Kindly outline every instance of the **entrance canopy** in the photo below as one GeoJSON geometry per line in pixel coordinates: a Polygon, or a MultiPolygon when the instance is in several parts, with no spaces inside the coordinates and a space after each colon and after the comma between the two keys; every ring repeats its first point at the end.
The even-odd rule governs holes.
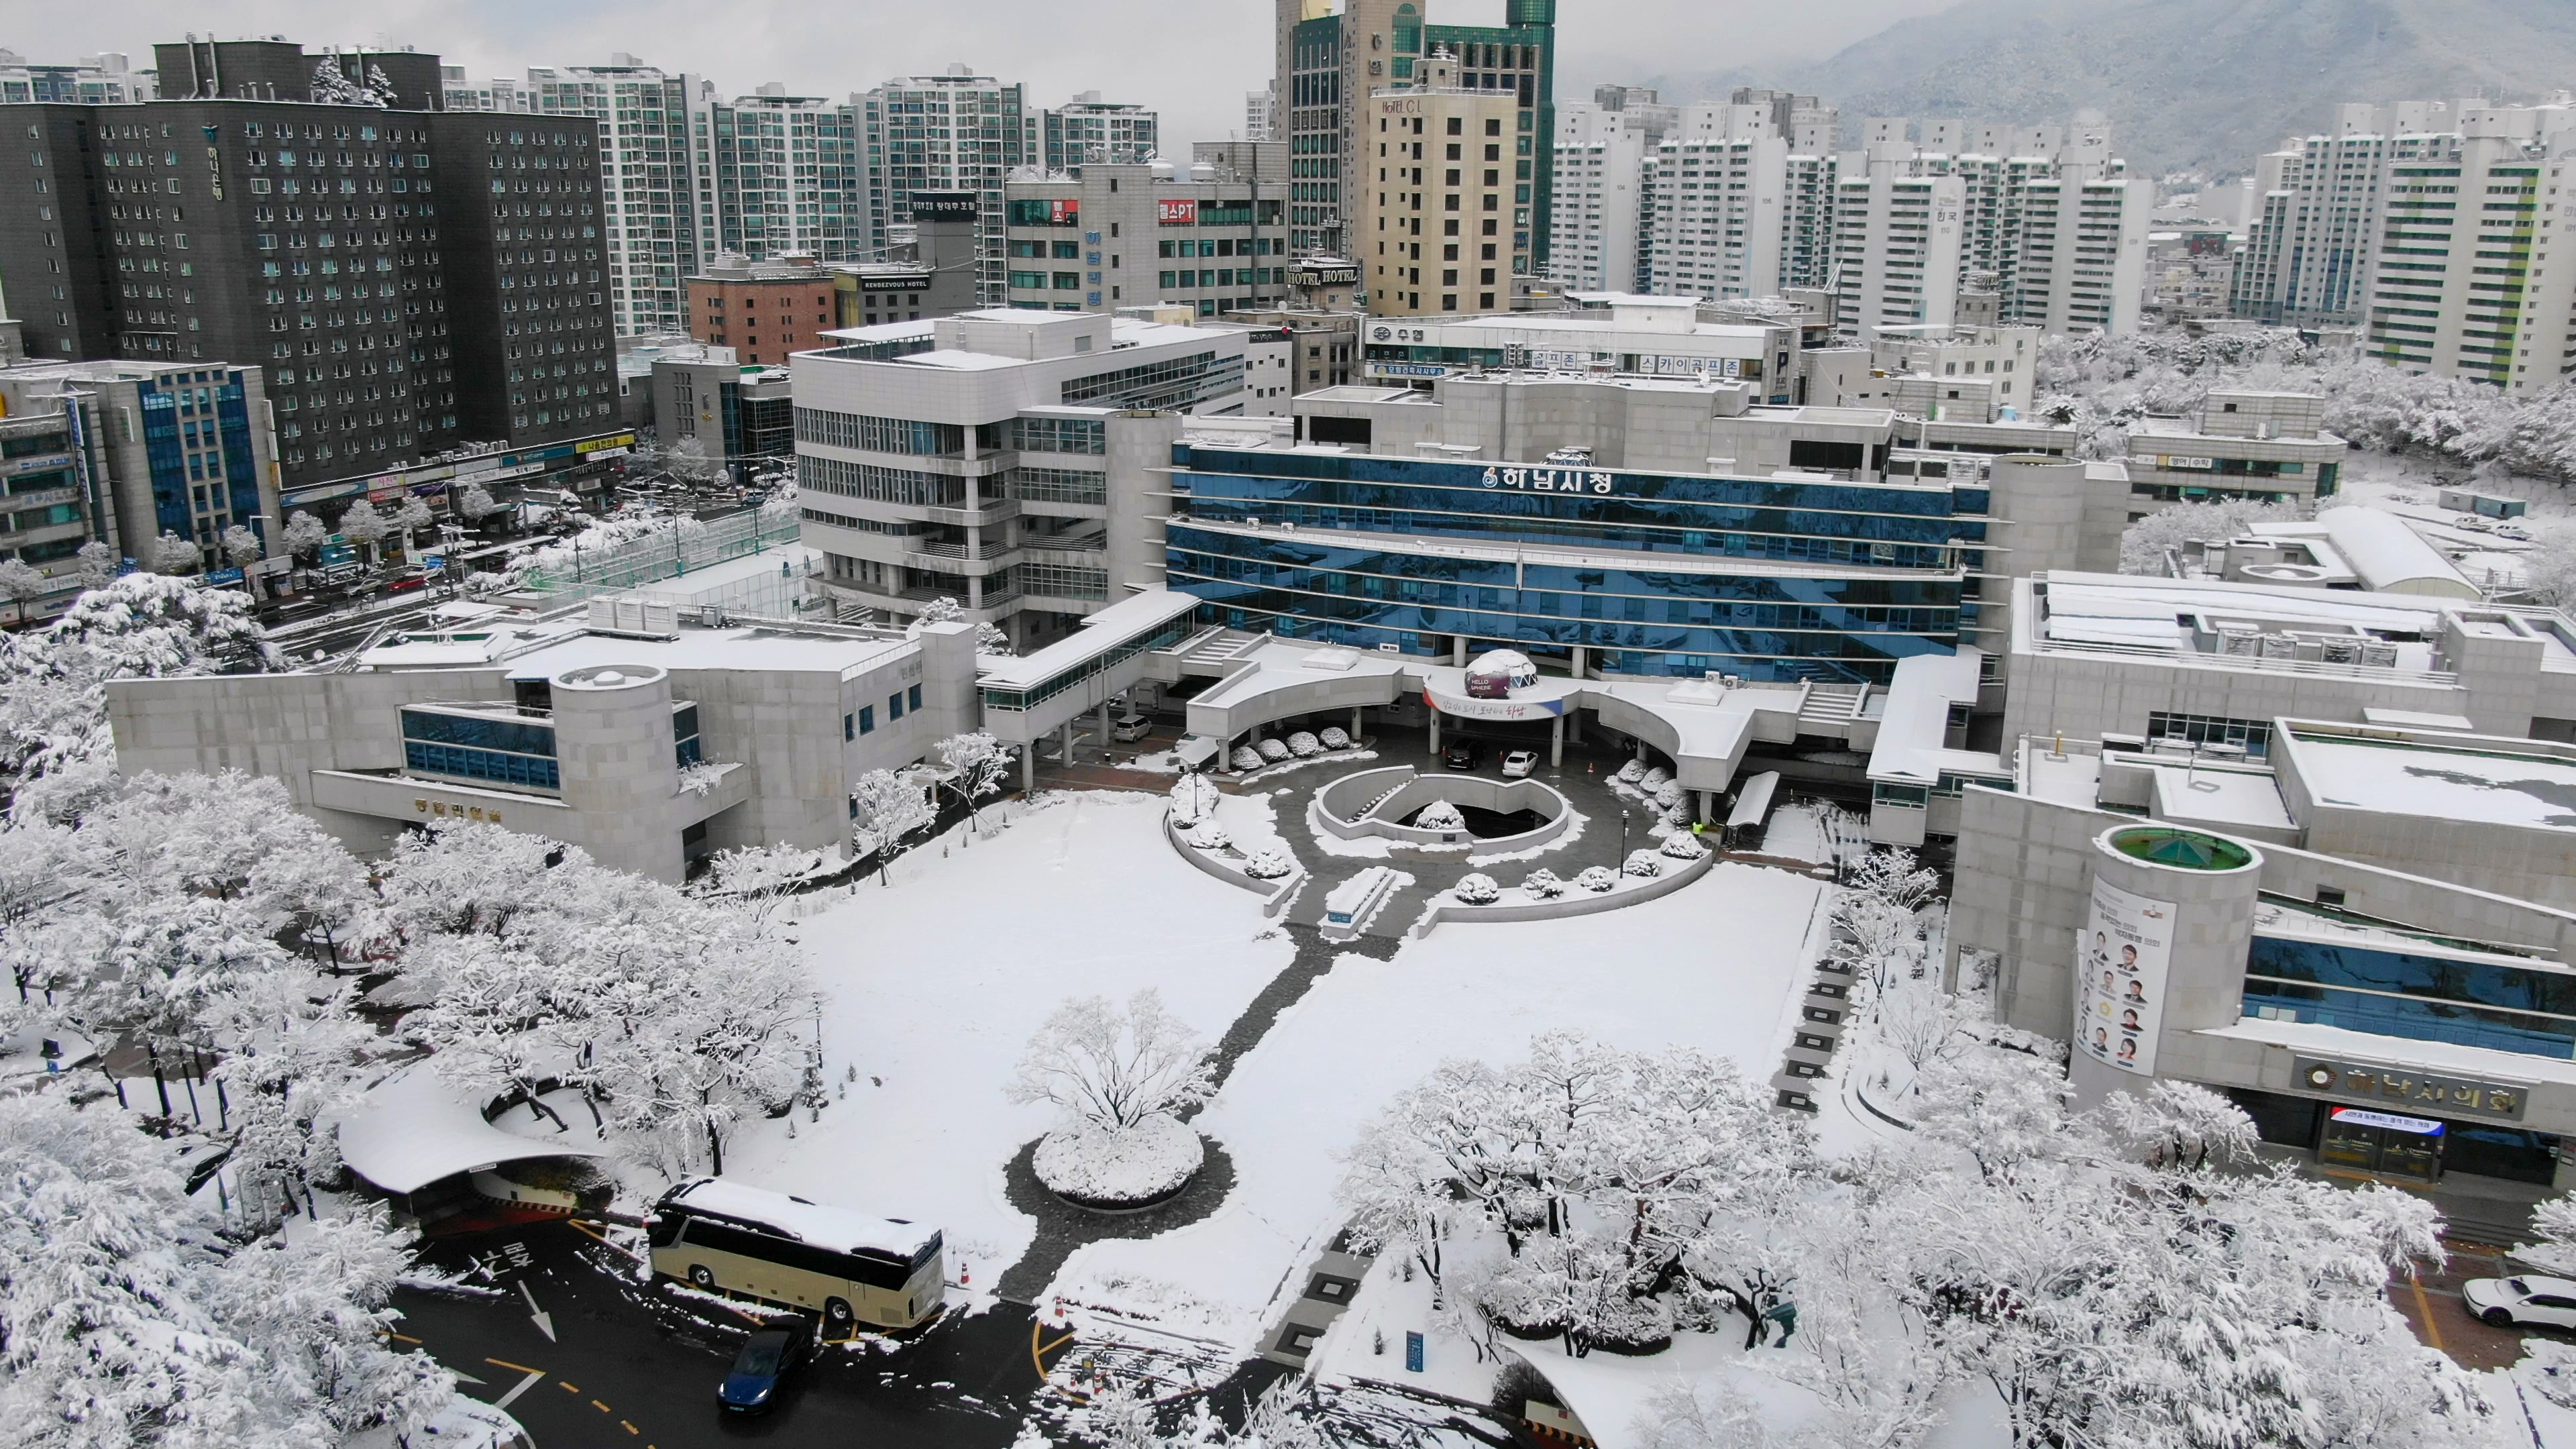
{"type": "Polygon", "coordinates": [[[341,1157],[351,1170],[385,1193],[409,1194],[449,1176],[492,1168],[503,1162],[552,1157],[602,1157],[608,1154],[567,1140],[523,1137],[493,1126],[425,1062],[405,1068],[370,1090],[358,1105],[340,1119],[338,1139],[341,1157]]]}

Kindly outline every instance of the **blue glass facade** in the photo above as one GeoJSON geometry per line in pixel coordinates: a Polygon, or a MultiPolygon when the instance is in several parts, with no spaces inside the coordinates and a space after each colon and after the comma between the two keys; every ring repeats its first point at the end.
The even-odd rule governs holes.
{"type": "Polygon", "coordinates": [[[552,724],[541,720],[519,720],[406,708],[400,712],[407,768],[414,771],[551,791],[561,789],[555,734],[552,724]]]}
{"type": "Polygon", "coordinates": [[[176,372],[137,383],[157,530],[202,543],[214,542],[214,530],[199,527],[200,517],[221,516],[257,528],[261,510],[244,384],[238,371],[176,372]],[[195,502],[202,491],[207,505],[202,515],[195,502]]]}
{"type": "Polygon", "coordinates": [[[1757,679],[1887,680],[1901,657],[1954,650],[1977,607],[1962,597],[1962,574],[1985,539],[1984,490],[1798,479],[1695,477],[1561,467],[1508,467],[1358,455],[1175,447],[1177,516],[1166,532],[1170,586],[1207,599],[1203,620],[1370,648],[1390,641],[1409,651],[1444,653],[1451,635],[1549,648],[1588,647],[1608,673],[1684,675],[1719,669],[1757,679]],[[1417,540],[1635,555],[1625,566],[1589,566],[1517,556],[1463,557],[1417,540]],[[1745,572],[1706,571],[1707,560],[1745,559],[1745,572]],[[1297,526],[1255,535],[1207,525],[1297,526]]]}
{"type": "Polygon", "coordinates": [[[2250,1016],[2318,1023],[2398,1038],[2444,1042],[2561,1058],[2576,1058],[2576,973],[2259,935],[2250,942],[2243,1010],[2250,1016]]]}

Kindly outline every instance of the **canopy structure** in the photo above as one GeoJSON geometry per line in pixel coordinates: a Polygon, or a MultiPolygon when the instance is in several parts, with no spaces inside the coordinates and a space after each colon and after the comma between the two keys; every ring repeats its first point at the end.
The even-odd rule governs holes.
{"type": "Polygon", "coordinates": [[[601,1157],[608,1154],[572,1141],[524,1137],[493,1126],[425,1062],[401,1070],[369,1091],[360,1103],[339,1120],[339,1155],[352,1171],[383,1192],[406,1195],[452,1175],[493,1168],[503,1162],[552,1157],[601,1157]]]}

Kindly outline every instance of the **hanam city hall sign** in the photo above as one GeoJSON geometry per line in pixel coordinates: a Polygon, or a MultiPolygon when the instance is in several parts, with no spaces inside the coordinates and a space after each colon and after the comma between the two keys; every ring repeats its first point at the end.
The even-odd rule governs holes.
{"type": "Polygon", "coordinates": [[[1482,472],[1481,485],[1486,488],[1506,488],[1515,490],[1572,493],[1608,494],[1613,491],[1614,475],[1608,472],[1577,469],[1541,468],[1509,468],[1487,467],[1482,472]]]}
{"type": "Polygon", "coordinates": [[[2301,1057],[2294,1061],[2293,1082],[2301,1090],[2330,1096],[2396,1106],[2402,1104],[2412,1110],[2516,1121],[2523,1119],[2528,1091],[2523,1085],[2425,1073],[2397,1068],[2301,1057]]]}

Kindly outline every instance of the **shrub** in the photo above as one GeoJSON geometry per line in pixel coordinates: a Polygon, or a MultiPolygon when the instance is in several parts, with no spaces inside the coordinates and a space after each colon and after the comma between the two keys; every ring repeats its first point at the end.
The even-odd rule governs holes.
{"type": "Polygon", "coordinates": [[[1289,746],[1276,738],[1260,740],[1257,749],[1262,759],[1272,763],[1284,762],[1291,758],[1289,746]]]}
{"type": "Polygon", "coordinates": [[[1669,781],[1653,791],[1652,797],[1656,804],[1668,808],[1673,807],[1683,802],[1686,797],[1683,788],[1676,782],[1669,781]]]}
{"type": "Polygon", "coordinates": [[[1663,867],[1655,851],[1642,849],[1632,853],[1624,863],[1623,870],[1626,874],[1640,878],[1654,878],[1662,875],[1663,867]]]}
{"type": "Polygon", "coordinates": [[[1233,767],[1241,773],[1259,769],[1263,763],[1262,755],[1248,745],[1236,749],[1230,757],[1233,767]]]}
{"type": "Polygon", "coordinates": [[[1314,733],[1299,731],[1287,737],[1286,746],[1290,753],[1298,758],[1306,758],[1314,756],[1322,752],[1323,747],[1314,733]]]}
{"type": "Polygon", "coordinates": [[[1210,850],[1222,849],[1231,844],[1230,833],[1213,819],[1203,821],[1188,830],[1183,837],[1187,843],[1199,849],[1210,850]]]}
{"type": "Polygon", "coordinates": [[[1342,750],[1351,746],[1352,738],[1347,732],[1337,727],[1327,727],[1318,734],[1319,742],[1325,750],[1342,750]]]}
{"type": "Polygon", "coordinates": [[[1458,900],[1466,904],[1479,905],[1492,903],[1500,897],[1500,887],[1492,877],[1479,873],[1471,873],[1461,878],[1453,888],[1453,893],[1458,900]]]}
{"type": "Polygon", "coordinates": [[[1561,895],[1565,889],[1565,882],[1549,869],[1539,868],[1527,874],[1519,887],[1524,894],[1536,899],[1552,899],[1561,895]]]}
{"type": "Polygon", "coordinates": [[[1582,889],[1598,893],[1607,892],[1617,885],[1617,876],[1606,867],[1595,866],[1583,870],[1575,879],[1574,884],[1582,889]]]}
{"type": "Polygon", "coordinates": [[[1659,847],[1661,855],[1682,861],[1698,860],[1710,853],[1706,845],[1695,835],[1685,830],[1672,833],[1665,838],[1659,847]]]}
{"type": "Polygon", "coordinates": [[[1613,778],[1622,782],[1634,784],[1644,776],[1647,768],[1642,761],[1632,758],[1621,766],[1613,778]]]}
{"type": "Polygon", "coordinates": [[[1420,809],[1413,822],[1415,828],[1436,831],[1461,831],[1467,827],[1462,813],[1454,803],[1444,800],[1436,800],[1420,809]]]}
{"type": "Polygon", "coordinates": [[[1295,868],[1293,860],[1284,852],[1274,849],[1263,849],[1253,854],[1244,866],[1245,874],[1257,879],[1281,879],[1292,873],[1295,868]]]}
{"type": "Polygon", "coordinates": [[[1670,783],[1670,776],[1659,766],[1647,769],[1635,782],[1641,791],[1651,797],[1659,797],[1660,792],[1670,783]]]}

